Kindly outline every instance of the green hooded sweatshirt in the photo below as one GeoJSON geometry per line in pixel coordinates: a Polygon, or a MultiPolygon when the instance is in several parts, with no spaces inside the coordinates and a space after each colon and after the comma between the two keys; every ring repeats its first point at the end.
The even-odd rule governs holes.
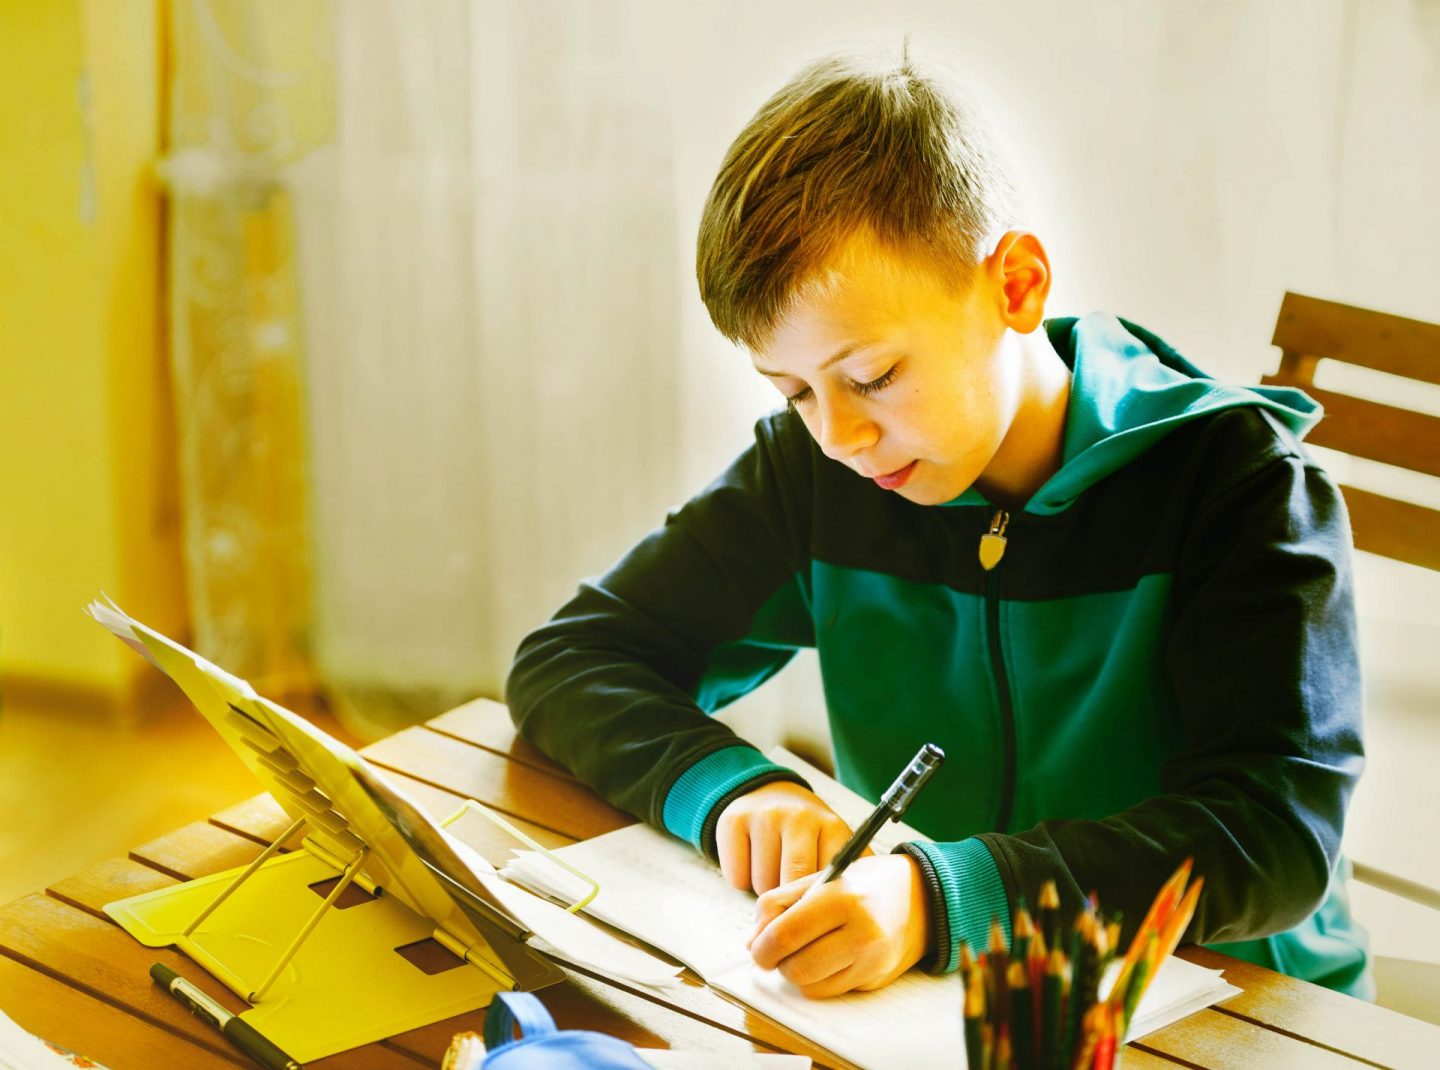
{"type": "Polygon", "coordinates": [[[817,648],[840,780],[873,802],[924,741],[939,744],[949,757],[906,816],[934,842],[902,845],[919,864],[929,889],[937,944],[930,969],[955,969],[960,940],[983,947],[992,916],[1009,929],[1009,903],[1055,879],[1068,914],[1093,890],[1106,910],[1123,910],[1126,941],[1166,877],[1188,855],[1207,886],[1185,939],[1359,996],[1372,993],[1364,933],[1348,914],[1339,849],[1346,806],[1363,764],[1348,525],[1339,493],[1299,444],[1321,411],[1298,390],[1229,387],[1209,378],[1154,335],[1106,314],[1047,322],[1048,337],[1073,372],[1061,469],[1018,511],[999,510],[974,488],[940,507],[914,505],[822,455],[795,413],[781,410],[758,423],[755,442],[730,468],[521,644],[506,693],[520,732],[615,804],[713,854],[715,822],[731,800],[771,780],[796,780],[708,715],[775,675],[801,647],[817,648]],[[990,570],[979,561],[982,536],[1004,530],[1004,552],[990,570]]]}

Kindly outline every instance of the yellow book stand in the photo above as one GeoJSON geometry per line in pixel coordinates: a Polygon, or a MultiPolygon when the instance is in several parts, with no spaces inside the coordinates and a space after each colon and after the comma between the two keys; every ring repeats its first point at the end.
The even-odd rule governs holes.
{"type": "Polygon", "coordinates": [[[292,818],[292,825],[249,866],[108,904],[105,912],[146,946],[176,946],[251,1005],[240,1016],[300,1062],[310,1061],[487,1005],[496,991],[539,988],[564,977],[551,963],[522,944],[526,934],[471,875],[430,820],[354,751],[184,647],[131,619],[111,603],[91,604],[90,614],[170,675],[292,818]],[[304,832],[298,850],[281,850],[304,832]]]}

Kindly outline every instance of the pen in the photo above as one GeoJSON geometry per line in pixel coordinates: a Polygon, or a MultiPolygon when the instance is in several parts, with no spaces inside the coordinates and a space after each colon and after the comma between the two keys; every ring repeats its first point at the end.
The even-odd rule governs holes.
{"type": "Polygon", "coordinates": [[[926,743],[882,796],[875,809],[855,831],[849,840],[833,858],[820,879],[815,882],[817,886],[835,879],[866,850],[873,838],[887,821],[899,821],[921,787],[939,767],[944,759],[944,752],[937,745],[926,743]]]}
{"type": "Polygon", "coordinates": [[[294,1060],[238,1016],[231,1013],[195,986],[161,963],[154,963],[149,970],[152,978],[192,1014],[216,1028],[241,1051],[269,1070],[301,1070],[301,1064],[294,1060]]]}

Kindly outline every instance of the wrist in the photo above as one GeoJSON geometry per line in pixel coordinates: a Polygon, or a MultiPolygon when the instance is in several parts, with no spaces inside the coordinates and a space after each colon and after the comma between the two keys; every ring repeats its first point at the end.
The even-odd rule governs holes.
{"type": "Polygon", "coordinates": [[[909,890],[910,900],[907,931],[907,966],[933,958],[935,950],[935,920],[926,878],[918,861],[908,854],[899,854],[908,865],[910,875],[909,890]]]}

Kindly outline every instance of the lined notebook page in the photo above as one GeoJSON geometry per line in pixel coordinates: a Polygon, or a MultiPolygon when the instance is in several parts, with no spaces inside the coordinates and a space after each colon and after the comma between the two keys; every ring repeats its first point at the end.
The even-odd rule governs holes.
{"type": "Polygon", "coordinates": [[[709,983],[847,1060],[863,1067],[931,1067],[964,1068],[966,1060],[963,1039],[962,988],[958,973],[940,976],[911,971],[884,988],[873,992],[854,992],[824,1000],[810,1000],[775,971],[762,971],[751,962],[716,978],[708,978],[709,983]]]}

